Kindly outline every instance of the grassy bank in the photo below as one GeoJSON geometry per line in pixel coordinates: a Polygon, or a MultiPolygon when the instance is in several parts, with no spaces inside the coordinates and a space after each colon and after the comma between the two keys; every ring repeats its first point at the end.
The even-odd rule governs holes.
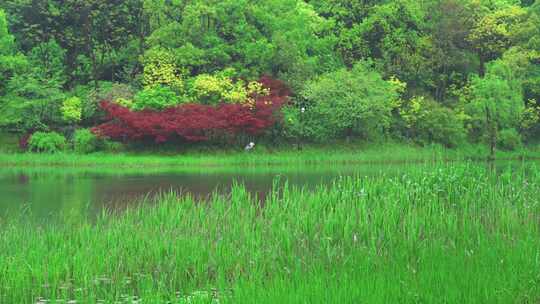
{"type": "MultiPolygon", "coordinates": [[[[201,152],[190,151],[176,154],[142,153],[110,154],[97,153],[88,155],[66,154],[38,154],[24,153],[14,154],[0,153],[0,166],[32,166],[107,167],[163,167],[186,166],[239,166],[262,165],[296,165],[348,163],[371,163],[414,162],[473,159],[477,160],[486,159],[488,150],[483,146],[468,146],[457,149],[447,149],[437,145],[424,147],[400,144],[386,144],[384,145],[376,145],[328,147],[307,147],[300,151],[294,149],[274,150],[260,149],[252,152],[236,151],[223,151],[201,152]]],[[[497,151],[497,159],[540,158],[540,148],[530,148],[511,152],[497,151]]]]}
{"type": "Polygon", "coordinates": [[[343,178],[328,186],[312,191],[287,187],[268,198],[261,208],[240,185],[234,188],[230,197],[215,197],[210,203],[196,204],[192,199],[172,194],[159,198],[156,206],[143,205],[119,215],[104,215],[94,224],[81,219],[67,219],[65,224],[38,227],[22,218],[0,221],[0,303],[34,303],[39,299],[75,300],[79,303],[132,303],[167,303],[211,303],[214,297],[223,303],[536,303],[540,298],[540,244],[538,220],[540,213],[540,174],[536,168],[508,171],[495,176],[484,167],[468,163],[457,165],[441,165],[430,171],[416,170],[397,177],[343,178]]]}

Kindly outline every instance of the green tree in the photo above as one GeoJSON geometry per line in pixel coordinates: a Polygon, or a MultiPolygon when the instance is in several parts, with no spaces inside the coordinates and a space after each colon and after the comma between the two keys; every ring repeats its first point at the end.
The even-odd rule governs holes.
{"type": "Polygon", "coordinates": [[[140,40],[145,37],[146,23],[142,15],[143,3],[139,0],[112,1],[90,0],[86,1],[72,0],[44,0],[40,1],[24,0],[5,0],[7,8],[16,16],[13,30],[17,33],[24,51],[32,49],[41,44],[54,40],[66,51],[65,63],[67,75],[71,83],[78,83],[92,80],[97,87],[97,81],[105,79],[114,80],[120,68],[119,53],[125,54],[124,50],[129,47],[129,43],[133,41],[139,41],[139,45],[134,53],[130,54],[132,62],[136,62],[138,57],[141,53],[143,44],[140,40]],[[86,62],[87,70],[75,72],[81,67],[81,62],[86,62]]]}
{"type": "Polygon", "coordinates": [[[325,141],[333,138],[359,136],[364,139],[372,139],[384,133],[390,125],[391,119],[391,114],[398,96],[396,87],[390,82],[383,80],[380,74],[373,69],[369,64],[362,62],[355,65],[351,70],[343,69],[323,75],[307,83],[304,89],[300,93],[303,100],[304,114],[300,110],[295,117],[288,115],[289,122],[298,125],[306,136],[319,141],[325,141]]]}
{"type": "Polygon", "coordinates": [[[498,61],[488,66],[488,70],[485,77],[474,77],[471,84],[470,93],[465,109],[466,113],[470,116],[472,124],[478,134],[487,139],[490,149],[490,158],[494,157],[495,151],[501,130],[514,129],[519,127],[520,119],[524,109],[523,97],[519,83],[515,78],[510,68],[498,61]]]}
{"type": "Polygon", "coordinates": [[[448,99],[452,98],[452,91],[456,88],[460,88],[467,83],[470,74],[475,73],[478,69],[478,61],[473,51],[471,50],[470,43],[467,39],[475,23],[482,10],[478,3],[474,1],[448,0],[435,1],[426,7],[428,19],[429,34],[431,38],[432,49],[427,63],[431,68],[431,77],[427,78],[423,77],[423,81],[426,91],[433,95],[434,99],[440,102],[449,103],[448,99]]]}
{"type": "Polygon", "coordinates": [[[7,21],[5,12],[0,9],[0,96],[4,95],[7,83],[12,76],[26,68],[27,64],[26,57],[19,53],[16,47],[14,36],[9,33],[7,21]]]}
{"type": "Polygon", "coordinates": [[[416,87],[428,76],[424,75],[425,71],[426,56],[431,48],[431,42],[426,34],[425,14],[416,1],[399,0],[375,6],[370,14],[356,27],[356,33],[361,39],[357,44],[353,44],[353,48],[360,52],[360,58],[373,58],[377,64],[386,77],[395,76],[407,83],[409,87],[416,87]]]}
{"type": "MultiPolygon", "coordinates": [[[[314,9],[303,1],[293,0],[266,1],[254,3],[247,0],[234,0],[218,1],[202,0],[200,1],[187,1],[166,6],[159,5],[161,9],[158,13],[147,12],[152,16],[153,27],[159,24],[147,39],[149,46],[164,48],[175,55],[177,66],[192,76],[200,74],[211,74],[231,67],[237,72],[236,76],[253,79],[265,74],[279,75],[300,87],[303,82],[317,74],[340,67],[340,60],[334,53],[335,38],[327,35],[330,25],[325,18],[318,16],[314,9]]],[[[156,2],[152,1],[145,8],[155,8],[156,2]]]]}
{"type": "Polygon", "coordinates": [[[38,79],[27,73],[14,76],[10,81],[8,87],[8,93],[3,99],[5,113],[0,113],[1,124],[5,126],[20,132],[25,132],[39,130],[48,130],[52,127],[57,127],[63,125],[64,123],[60,109],[66,96],[64,92],[58,87],[42,79],[38,79]]]}
{"type": "Polygon", "coordinates": [[[64,122],[61,116],[60,109],[65,98],[64,86],[66,80],[64,72],[64,50],[57,45],[54,41],[49,41],[38,45],[29,51],[27,58],[29,67],[14,74],[8,82],[6,94],[3,99],[5,114],[3,116],[4,124],[21,131],[47,130],[51,127],[62,125],[64,122]]]}
{"type": "Polygon", "coordinates": [[[398,109],[399,117],[394,126],[400,128],[400,132],[413,141],[423,144],[436,142],[444,145],[448,147],[455,147],[464,142],[466,133],[463,120],[463,116],[451,109],[443,106],[435,101],[421,96],[402,102],[398,109]]]}
{"type": "Polygon", "coordinates": [[[521,132],[528,141],[538,139],[540,127],[540,27],[540,1],[528,8],[526,18],[518,26],[516,25],[512,34],[514,46],[505,52],[502,57],[501,63],[511,69],[523,92],[523,102],[526,108],[522,118],[521,128],[521,132]]]}
{"type": "Polygon", "coordinates": [[[518,6],[511,6],[498,10],[492,12],[479,19],[470,33],[468,39],[471,43],[473,48],[477,53],[480,61],[479,74],[483,77],[485,63],[500,57],[504,52],[512,46],[513,39],[512,37],[515,33],[515,27],[522,23],[526,15],[526,10],[518,6]]]}
{"type": "Polygon", "coordinates": [[[346,64],[350,66],[365,55],[365,41],[359,33],[362,22],[371,14],[368,13],[374,10],[374,6],[383,4],[385,1],[375,0],[354,1],[340,0],[329,1],[325,0],[315,0],[309,1],[320,15],[330,20],[333,25],[332,30],[338,39],[337,48],[346,64]]]}
{"type": "Polygon", "coordinates": [[[0,128],[5,128],[16,129],[15,126],[20,120],[19,113],[14,105],[13,101],[5,95],[10,91],[8,87],[15,75],[25,72],[28,66],[26,57],[19,53],[16,48],[14,37],[9,33],[5,11],[0,10],[0,128]]]}
{"type": "Polygon", "coordinates": [[[65,50],[60,47],[56,41],[53,40],[45,42],[39,44],[30,51],[28,55],[28,60],[31,66],[32,74],[35,78],[45,81],[45,80],[49,83],[54,83],[54,86],[62,87],[66,84],[67,78],[65,74],[65,50]]]}
{"type": "Polygon", "coordinates": [[[430,59],[433,46],[428,32],[427,11],[421,2],[405,0],[391,1],[344,1],[340,0],[332,1],[317,0],[310,1],[321,15],[327,18],[333,26],[331,28],[337,40],[336,48],[345,64],[350,67],[357,61],[370,58],[375,61],[377,68],[386,78],[396,76],[409,84],[408,88],[412,90],[427,86],[431,77],[430,59]]]}

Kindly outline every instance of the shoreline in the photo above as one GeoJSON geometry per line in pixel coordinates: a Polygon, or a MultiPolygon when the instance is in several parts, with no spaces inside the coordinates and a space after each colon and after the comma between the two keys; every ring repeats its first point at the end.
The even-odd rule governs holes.
{"type": "MultiPolygon", "coordinates": [[[[481,146],[472,146],[465,148],[449,149],[438,146],[421,147],[398,144],[367,147],[334,149],[324,148],[307,148],[301,151],[289,149],[270,152],[262,151],[246,152],[242,151],[194,152],[190,151],[175,155],[156,153],[96,153],[84,155],[70,153],[48,154],[20,153],[0,153],[0,168],[27,167],[103,167],[126,168],[167,168],[197,166],[205,168],[235,166],[243,167],[258,166],[302,166],[340,164],[344,165],[389,164],[437,162],[462,161],[466,160],[475,161],[482,161],[487,160],[487,149],[481,146]]],[[[525,148],[517,151],[497,151],[495,161],[526,160],[540,160],[540,150],[532,148],[525,148]]]]}

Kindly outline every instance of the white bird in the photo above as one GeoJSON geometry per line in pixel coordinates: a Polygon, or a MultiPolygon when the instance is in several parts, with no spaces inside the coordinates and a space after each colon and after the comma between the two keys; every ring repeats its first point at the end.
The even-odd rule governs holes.
{"type": "Polygon", "coordinates": [[[301,109],[301,113],[304,113],[305,112],[305,108],[303,106],[301,109]]]}
{"type": "Polygon", "coordinates": [[[253,142],[251,142],[245,147],[245,151],[248,151],[253,149],[255,145],[253,142]]]}

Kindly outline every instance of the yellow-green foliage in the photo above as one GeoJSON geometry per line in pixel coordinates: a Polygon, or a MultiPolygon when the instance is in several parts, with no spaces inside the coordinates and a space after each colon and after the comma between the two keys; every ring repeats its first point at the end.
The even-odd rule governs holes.
{"type": "Polygon", "coordinates": [[[228,87],[232,84],[230,79],[225,77],[221,78],[216,76],[205,74],[201,74],[194,78],[192,89],[193,94],[196,99],[201,102],[208,103],[212,104],[221,101],[221,98],[227,87],[228,87]]]}
{"type": "Polygon", "coordinates": [[[488,14],[479,20],[469,35],[468,39],[478,51],[488,58],[502,54],[511,45],[512,36],[516,34],[515,27],[527,14],[526,10],[518,6],[511,6],[504,9],[494,11],[493,13],[488,14]]]}
{"type": "Polygon", "coordinates": [[[259,82],[253,81],[250,82],[246,85],[243,81],[239,80],[228,90],[223,93],[223,101],[230,103],[244,103],[251,104],[255,101],[251,96],[258,95],[265,95],[269,94],[268,90],[264,88],[259,82]]]}
{"type": "Polygon", "coordinates": [[[392,103],[393,108],[398,110],[399,111],[403,106],[405,102],[402,98],[404,93],[406,92],[407,87],[407,83],[402,81],[398,78],[395,76],[391,76],[387,81],[394,89],[397,94],[398,94],[398,97],[392,100],[393,105],[392,103]]]}
{"type": "Polygon", "coordinates": [[[444,107],[432,100],[421,97],[415,97],[408,101],[402,103],[399,108],[399,114],[404,123],[405,134],[415,139],[417,142],[426,143],[434,142],[441,143],[447,146],[455,146],[461,142],[465,136],[465,132],[464,123],[465,115],[444,107]]]}
{"type": "Polygon", "coordinates": [[[422,105],[426,99],[422,96],[418,97],[415,97],[410,100],[407,105],[403,105],[399,110],[400,116],[404,121],[407,127],[411,127],[416,124],[417,121],[423,118],[426,114],[426,109],[424,109],[422,105]]]}
{"type": "Polygon", "coordinates": [[[268,94],[268,91],[262,87],[260,83],[253,81],[247,83],[242,80],[233,81],[231,78],[223,73],[215,74],[215,75],[203,74],[196,76],[192,85],[192,94],[195,99],[200,102],[210,104],[215,104],[219,102],[234,103],[243,103],[250,104],[254,102],[252,95],[263,95],[268,94]]]}
{"type": "Polygon", "coordinates": [[[406,91],[407,87],[407,83],[402,81],[398,78],[395,76],[391,76],[389,80],[388,81],[396,90],[397,93],[402,94],[406,91]]]}
{"type": "Polygon", "coordinates": [[[540,121],[540,107],[534,100],[530,100],[529,99],[528,104],[523,113],[521,119],[521,128],[525,130],[529,130],[535,127],[540,121]]]}
{"type": "Polygon", "coordinates": [[[119,98],[115,100],[115,104],[116,103],[120,105],[128,108],[132,108],[134,103],[133,100],[124,98],[119,98]]]}
{"type": "Polygon", "coordinates": [[[182,74],[180,68],[175,63],[173,55],[168,51],[160,49],[152,49],[146,53],[143,61],[144,67],[143,81],[146,89],[153,88],[157,86],[168,86],[178,92],[183,91],[184,83],[181,74],[182,74]]]}
{"type": "Polygon", "coordinates": [[[72,97],[63,101],[63,103],[61,109],[62,115],[64,120],[68,122],[78,122],[81,120],[82,114],[82,109],[81,102],[80,98],[76,97],[72,97]]]}

